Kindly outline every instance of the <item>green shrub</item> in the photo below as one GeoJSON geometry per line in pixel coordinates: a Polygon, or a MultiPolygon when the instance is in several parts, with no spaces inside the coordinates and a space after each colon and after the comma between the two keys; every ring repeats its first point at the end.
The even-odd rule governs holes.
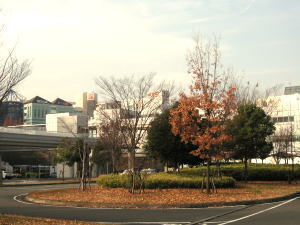
{"type": "MultiPolygon", "coordinates": [[[[159,188],[163,189],[170,188],[200,188],[202,183],[202,177],[198,176],[191,177],[191,176],[184,177],[184,176],[178,174],[159,173],[155,174],[150,174],[145,180],[145,188],[154,189],[159,188]]],[[[104,186],[113,188],[117,187],[128,188],[129,186],[129,181],[128,176],[124,175],[114,175],[111,174],[107,175],[102,175],[97,178],[97,185],[104,186]]],[[[227,188],[235,186],[235,180],[230,177],[222,177],[222,179],[218,178],[214,178],[214,183],[217,188],[227,188]]],[[[204,186],[205,188],[205,181],[204,186]]]]}
{"type": "MultiPolygon", "coordinates": [[[[248,180],[269,181],[283,180],[287,180],[290,175],[291,165],[284,165],[262,164],[249,164],[248,169],[248,180]]],[[[244,164],[231,164],[229,165],[221,165],[221,175],[232,177],[236,180],[243,180],[244,170],[244,164]]],[[[182,176],[193,176],[200,175],[206,172],[206,167],[200,167],[196,168],[189,168],[181,170],[182,176]]],[[[300,166],[295,164],[295,168],[294,177],[296,179],[300,179],[300,166]]],[[[216,170],[216,166],[212,166],[212,171],[216,170]]]]}
{"type": "Polygon", "coordinates": [[[26,172],[25,174],[25,178],[38,178],[38,173],[34,172],[26,172]]]}

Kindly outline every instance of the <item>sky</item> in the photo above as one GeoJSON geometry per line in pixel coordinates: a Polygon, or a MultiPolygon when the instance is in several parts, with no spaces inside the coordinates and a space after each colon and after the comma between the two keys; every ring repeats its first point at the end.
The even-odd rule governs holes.
{"type": "Polygon", "coordinates": [[[32,74],[18,87],[18,91],[28,99],[32,98],[37,95],[51,101],[58,97],[68,101],[74,101],[83,92],[98,92],[95,80],[98,76],[117,76],[134,75],[138,76],[155,72],[157,80],[175,80],[178,85],[188,86],[190,82],[190,76],[187,72],[186,54],[193,45],[193,37],[199,33],[205,37],[215,34],[221,36],[221,47],[224,67],[233,67],[236,73],[252,83],[258,83],[263,87],[269,87],[280,83],[285,86],[300,85],[300,14],[300,0],[138,0],[0,0],[0,23],[3,27],[0,36],[2,58],[8,50],[14,48],[16,56],[21,60],[27,59],[31,61],[32,74]]]}

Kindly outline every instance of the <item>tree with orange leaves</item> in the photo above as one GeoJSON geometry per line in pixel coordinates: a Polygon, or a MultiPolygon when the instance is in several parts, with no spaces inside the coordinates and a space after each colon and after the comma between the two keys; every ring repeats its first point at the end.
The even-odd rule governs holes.
{"type": "Polygon", "coordinates": [[[229,80],[228,72],[222,68],[220,61],[220,55],[219,42],[216,37],[208,41],[197,37],[194,49],[189,53],[187,57],[189,72],[192,75],[193,81],[190,87],[190,95],[180,94],[179,106],[170,112],[170,123],[172,127],[172,131],[175,135],[179,135],[184,143],[191,143],[198,147],[190,153],[207,160],[206,191],[210,193],[211,176],[210,171],[210,164],[213,159],[222,157],[221,151],[221,147],[225,142],[230,140],[230,137],[224,133],[224,122],[231,117],[236,109],[235,94],[235,89],[229,86],[228,78],[229,80]]]}

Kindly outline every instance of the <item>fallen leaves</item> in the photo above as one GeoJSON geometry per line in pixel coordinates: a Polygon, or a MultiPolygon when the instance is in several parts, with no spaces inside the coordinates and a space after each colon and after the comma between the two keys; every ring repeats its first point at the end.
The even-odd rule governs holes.
{"type": "Polygon", "coordinates": [[[209,195],[203,192],[199,189],[149,189],[145,190],[145,193],[139,194],[132,194],[128,193],[127,189],[119,188],[109,188],[96,186],[84,192],[74,188],[70,189],[50,190],[34,192],[30,194],[30,197],[46,200],[53,200],[73,202],[90,203],[100,203],[108,204],[121,204],[125,205],[152,204],[156,205],[161,204],[198,204],[218,202],[227,202],[238,201],[253,200],[277,197],[293,193],[300,190],[300,184],[295,184],[289,185],[283,182],[252,182],[247,184],[238,183],[237,188],[225,189],[218,189],[218,193],[209,195]]]}
{"type": "Polygon", "coordinates": [[[47,218],[29,217],[22,216],[16,215],[0,214],[0,224],[3,225],[51,225],[55,224],[64,225],[91,225],[96,223],[81,222],[77,221],[65,220],[51,219],[47,218]]]}

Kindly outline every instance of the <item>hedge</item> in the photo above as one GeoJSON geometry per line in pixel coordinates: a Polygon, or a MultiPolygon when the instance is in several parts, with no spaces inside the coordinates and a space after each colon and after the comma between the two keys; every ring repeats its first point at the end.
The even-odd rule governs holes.
{"type": "MultiPolygon", "coordinates": [[[[154,189],[158,188],[162,189],[173,188],[201,188],[203,178],[198,176],[196,177],[185,177],[177,174],[159,173],[156,174],[152,174],[146,177],[145,182],[145,188],[150,189],[154,189]]],[[[130,186],[129,177],[125,175],[107,174],[109,175],[102,175],[97,178],[97,185],[102,186],[114,188],[118,187],[127,188],[130,186]]],[[[225,177],[219,178],[213,178],[216,188],[229,188],[235,186],[235,181],[232,177],[225,177]]],[[[205,181],[204,183],[204,189],[205,187],[205,181]]]]}
{"type": "MultiPolygon", "coordinates": [[[[249,164],[248,169],[248,180],[267,181],[279,181],[288,180],[291,176],[291,165],[282,165],[260,164],[249,164]]],[[[235,164],[231,165],[221,165],[221,174],[225,176],[229,176],[234,178],[236,180],[243,180],[244,168],[244,164],[235,164]]],[[[206,167],[200,167],[198,168],[192,168],[182,169],[181,172],[182,176],[197,176],[201,175],[206,172],[206,167]]],[[[295,164],[294,177],[296,179],[300,179],[300,166],[295,164]]],[[[212,166],[212,171],[216,170],[216,166],[212,166]]]]}

